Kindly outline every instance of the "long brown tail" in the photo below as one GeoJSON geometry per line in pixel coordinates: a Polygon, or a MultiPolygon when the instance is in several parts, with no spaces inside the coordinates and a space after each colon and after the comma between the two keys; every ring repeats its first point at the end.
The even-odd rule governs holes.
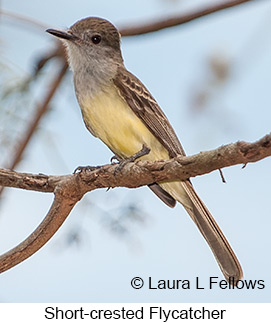
{"type": "Polygon", "coordinates": [[[150,187],[156,195],[168,205],[174,208],[174,199],[181,203],[197,226],[210,247],[216,259],[225,278],[232,284],[243,277],[243,275],[241,266],[229,243],[207,208],[196,193],[190,181],[181,182],[175,181],[173,182],[165,182],[159,183],[160,189],[150,187]],[[171,201],[165,193],[165,192],[163,194],[159,191],[165,191],[173,199],[171,201]]]}
{"type": "Polygon", "coordinates": [[[238,260],[229,243],[207,208],[198,196],[190,182],[186,181],[187,182],[182,182],[183,187],[185,191],[189,197],[193,205],[193,209],[185,207],[188,213],[196,224],[202,234],[209,245],[218,263],[223,274],[228,281],[230,281],[230,278],[234,278],[235,282],[243,277],[243,274],[241,266],[238,260]]]}

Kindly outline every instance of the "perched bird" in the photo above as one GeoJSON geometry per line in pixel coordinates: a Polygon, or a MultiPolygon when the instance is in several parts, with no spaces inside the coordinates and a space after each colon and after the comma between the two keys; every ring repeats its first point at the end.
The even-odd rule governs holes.
{"type": "MultiPolygon", "coordinates": [[[[148,90],[141,81],[127,70],[124,65],[120,45],[120,35],[117,29],[108,21],[94,16],[78,21],[67,30],[48,29],[47,32],[57,37],[63,41],[67,49],[69,64],[73,73],[75,90],[78,101],[81,108],[83,119],[88,130],[96,137],[102,140],[111,150],[119,160],[134,160],[138,158],[152,161],[172,158],[178,155],[185,155],[183,148],[167,118],[148,90]]],[[[225,277],[229,281],[231,277],[236,281],[242,278],[242,270],[237,258],[219,227],[210,213],[195,191],[189,179],[185,181],[173,181],[154,183],[148,186],[167,206],[174,207],[177,201],[181,203],[197,226],[209,245],[225,277]]]]}

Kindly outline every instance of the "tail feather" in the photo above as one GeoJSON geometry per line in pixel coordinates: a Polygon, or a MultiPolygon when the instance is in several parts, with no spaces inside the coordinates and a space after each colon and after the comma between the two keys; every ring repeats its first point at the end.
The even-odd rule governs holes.
{"type": "Polygon", "coordinates": [[[168,206],[172,208],[175,207],[176,203],[176,200],[167,192],[159,185],[156,183],[152,183],[154,184],[149,185],[149,187],[164,203],[168,206]]]}
{"type": "MultiPolygon", "coordinates": [[[[188,180],[184,182],[171,182],[159,183],[165,191],[184,206],[186,210],[199,229],[212,251],[225,278],[231,283],[236,281],[242,279],[243,274],[241,266],[236,256],[229,243],[207,208],[196,193],[192,185],[188,180]]],[[[159,191],[157,192],[153,191],[158,195],[159,191]]]]}

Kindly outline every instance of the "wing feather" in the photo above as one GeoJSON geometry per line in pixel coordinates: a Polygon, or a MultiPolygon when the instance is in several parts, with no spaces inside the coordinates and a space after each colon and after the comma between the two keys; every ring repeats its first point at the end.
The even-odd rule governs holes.
{"type": "Polygon", "coordinates": [[[170,157],[174,157],[179,154],[186,155],[174,131],[167,118],[155,100],[144,85],[137,78],[122,67],[121,66],[114,80],[114,83],[117,87],[121,95],[126,101],[135,114],[140,118],[152,133],[169,152],[170,157]]]}

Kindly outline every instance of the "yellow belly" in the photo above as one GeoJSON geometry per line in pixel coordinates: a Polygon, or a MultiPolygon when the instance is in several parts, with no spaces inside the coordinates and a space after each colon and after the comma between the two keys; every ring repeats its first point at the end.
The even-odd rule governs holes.
{"type": "Polygon", "coordinates": [[[88,128],[90,128],[94,135],[100,139],[116,154],[123,158],[131,156],[141,150],[144,143],[151,150],[148,155],[141,157],[141,159],[150,160],[168,159],[169,155],[168,152],[137,116],[119,94],[115,87],[110,90],[98,93],[95,97],[89,98],[80,103],[84,120],[88,128]]]}
{"type": "MultiPolygon", "coordinates": [[[[169,159],[169,154],[167,150],[136,115],[120,95],[114,86],[112,89],[102,92],[91,98],[85,98],[83,102],[80,98],[79,101],[84,121],[89,130],[97,137],[103,141],[114,153],[120,157],[125,158],[132,156],[141,150],[144,143],[150,150],[149,154],[139,158],[145,160],[153,160],[169,159]]],[[[159,185],[178,201],[186,207],[191,207],[191,201],[183,190],[181,182],[177,181],[159,182],[159,185]]]]}

